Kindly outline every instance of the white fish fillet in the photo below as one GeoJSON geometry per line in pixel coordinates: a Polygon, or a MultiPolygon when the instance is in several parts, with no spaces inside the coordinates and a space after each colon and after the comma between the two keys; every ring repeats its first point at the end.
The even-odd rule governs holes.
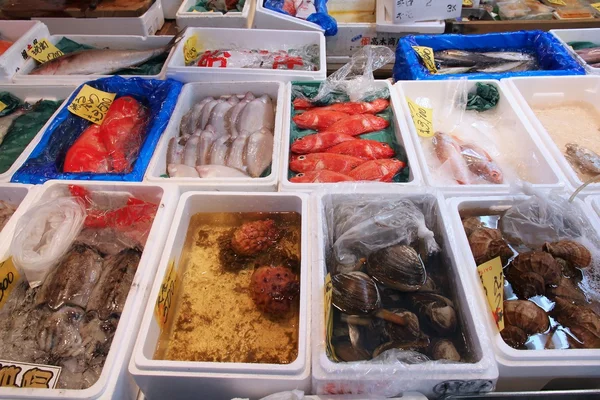
{"type": "Polygon", "coordinates": [[[248,173],[253,177],[259,177],[272,162],[274,139],[273,135],[264,131],[257,132],[251,135],[248,140],[246,151],[246,165],[248,169],[248,173]]]}

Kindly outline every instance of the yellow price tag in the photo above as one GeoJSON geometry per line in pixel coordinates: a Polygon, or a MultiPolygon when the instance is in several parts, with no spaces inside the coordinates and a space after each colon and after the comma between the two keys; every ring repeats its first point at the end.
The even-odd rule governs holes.
{"type": "Polygon", "coordinates": [[[428,47],[420,46],[413,46],[413,48],[417,53],[423,61],[424,65],[429,71],[431,73],[437,73],[437,68],[435,64],[434,53],[433,49],[428,47]]]}
{"type": "Polygon", "coordinates": [[[85,84],[68,107],[70,112],[98,125],[101,125],[109,109],[113,102],[116,95],[115,93],[110,93],[99,90],[85,84]]]}
{"type": "Polygon", "coordinates": [[[8,107],[7,106],[7,105],[1,101],[0,102],[0,112],[1,112],[8,107]]]}
{"type": "Polygon", "coordinates": [[[502,268],[502,263],[500,257],[498,257],[478,266],[477,269],[481,279],[490,309],[500,332],[504,329],[504,314],[503,310],[504,292],[504,276],[502,268]]]}
{"type": "Polygon", "coordinates": [[[433,137],[435,133],[433,129],[433,109],[425,107],[419,105],[407,97],[406,98],[411,115],[415,126],[417,130],[418,135],[426,138],[433,137]]]}
{"type": "Polygon", "coordinates": [[[473,5],[473,4],[472,0],[463,0],[463,7],[472,7],[473,5]]]}
{"type": "Polygon", "coordinates": [[[198,58],[200,51],[200,46],[198,40],[198,35],[193,35],[188,38],[184,44],[184,50],[183,48],[184,55],[185,65],[189,65],[198,58]]]}
{"type": "Polygon", "coordinates": [[[11,293],[18,283],[20,279],[20,275],[13,263],[12,258],[8,259],[0,264],[0,310],[7,301],[11,293]]]}
{"type": "Polygon", "coordinates": [[[26,50],[27,54],[38,62],[43,63],[47,62],[64,55],[64,53],[57,48],[51,43],[46,39],[41,39],[32,46],[26,50]]]}
{"type": "Polygon", "coordinates": [[[174,261],[171,261],[164,278],[159,293],[155,308],[155,316],[162,331],[166,326],[173,301],[177,278],[177,274],[174,270],[174,261]]]}
{"type": "Polygon", "coordinates": [[[566,3],[562,0],[546,0],[550,3],[556,5],[562,6],[566,6],[566,3]]]}
{"type": "Polygon", "coordinates": [[[593,3],[589,5],[595,9],[600,12],[600,2],[598,3],[593,3]]]}

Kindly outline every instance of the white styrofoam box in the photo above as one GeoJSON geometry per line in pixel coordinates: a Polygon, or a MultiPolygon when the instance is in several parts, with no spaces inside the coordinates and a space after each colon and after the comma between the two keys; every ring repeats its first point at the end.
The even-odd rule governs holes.
{"type": "Polygon", "coordinates": [[[425,188],[404,192],[392,189],[382,192],[348,190],[316,193],[311,196],[312,203],[311,218],[313,222],[313,242],[312,333],[312,354],[313,392],[317,394],[339,394],[368,395],[372,398],[399,396],[403,392],[419,392],[430,398],[437,398],[446,395],[466,395],[468,391],[490,392],[498,378],[498,371],[485,327],[478,319],[478,304],[472,304],[472,283],[465,275],[457,254],[451,243],[454,239],[449,229],[450,223],[443,197],[425,188]],[[373,364],[368,362],[348,363],[331,361],[326,354],[326,332],[324,308],[325,279],[327,271],[326,258],[328,216],[332,213],[330,206],[357,199],[390,200],[408,199],[416,202],[435,201],[436,225],[432,230],[436,233],[436,240],[441,247],[448,274],[461,327],[472,355],[478,360],[472,363],[441,363],[432,365],[420,364],[404,365],[400,363],[387,364],[373,364]]]}
{"type": "Polygon", "coordinates": [[[184,85],[176,106],[168,125],[157,146],[145,175],[146,182],[177,183],[196,190],[261,191],[277,191],[281,152],[282,134],[284,121],[286,96],[284,83],[280,82],[220,82],[206,83],[192,83],[184,85]],[[244,94],[251,91],[256,97],[266,94],[270,96],[276,106],[275,116],[274,141],[271,169],[271,173],[267,177],[259,178],[173,178],[163,177],[166,173],[167,164],[166,159],[169,139],[179,135],[180,123],[183,116],[198,102],[202,99],[209,96],[217,98],[224,95],[244,94]]]}
{"type": "MultiPolygon", "coordinates": [[[[64,37],[81,44],[92,46],[98,49],[109,48],[115,50],[141,50],[156,49],[167,45],[173,38],[173,36],[142,36],[120,35],[53,35],[47,38],[51,43],[56,44],[64,37]]],[[[80,84],[90,80],[106,77],[112,75],[102,75],[98,74],[88,75],[32,75],[28,74],[39,64],[34,60],[29,58],[22,67],[12,78],[15,83],[26,85],[80,84]]],[[[168,62],[174,51],[175,47],[169,51],[169,56],[165,61],[160,73],[157,75],[123,75],[124,78],[137,77],[152,79],[164,79],[166,72],[168,62]]]]}
{"type": "Polygon", "coordinates": [[[256,8],[252,28],[257,29],[291,30],[297,30],[323,32],[325,31],[317,24],[298,18],[268,9],[263,6],[265,0],[247,0],[247,2],[251,1],[256,3],[256,8]]]}
{"type": "MultiPolygon", "coordinates": [[[[448,212],[452,225],[454,241],[454,253],[462,256],[461,269],[471,282],[473,302],[480,305],[480,312],[484,312],[483,317],[479,315],[473,315],[484,324],[491,339],[491,344],[499,369],[498,391],[532,391],[541,390],[546,384],[554,379],[572,380],[581,383],[578,379],[598,382],[600,375],[600,349],[518,350],[507,345],[502,338],[487,304],[487,302],[477,269],[461,220],[459,212],[465,210],[474,209],[484,212],[488,209],[515,205],[529,198],[523,195],[513,196],[490,196],[456,197],[447,199],[448,212]]],[[[576,199],[575,203],[589,219],[588,222],[598,231],[597,217],[593,216],[594,212],[583,201],[576,199]]]]}
{"type": "MultiPolygon", "coordinates": [[[[391,183],[373,182],[341,182],[333,184],[309,183],[296,183],[290,182],[288,176],[290,155],[291,115],[292,99],[291,101],[292,84],[288,83],[284,105],[285,109],[284,130],[283,137],[280,179],[280,190],[284,191],[297,190],[311,191],[326,187],[352,187],[356,188],[366,186],[375,189],[383,190],[391,183]]],[[[409,181],[406,183],[398,183],[394,185],[415,187],[423,185],[422,176],[417,156],[408,129],[406,118],[398,103],[399,100],[395,94],[391,84],[388,80],[375,80],[372,87],[380,89],[388,88],[390,95],[390,105],[395,117],[390,122],[393,124],[398,144],[404,147],[408,160],[408,165],[410,169],[409,181]]]]}
{"type": "MultiPolygon", "coordinates": [[[[64,85],[40,86],[20,85],[16,84],[12,85],[0,85],[0,92],[6,91],[11,93],[23,101],[33,104],[40,100],[64,100],[68,99],[71,93],[76,89],[76,85],[64,85]]],[[[54,117],[55,113],[48,120],[15,161],[11,167],[5,172],[0,174],[0,182],[4,181],[8,182],[17,170],[27,159],[41,138],[41,132],[45,131],[47,126],[54,117]]]]}
{"type": "Polygon", "coordinates": [[[95,18],[67,18],[39,17],[34,19],[39,20],[48,26],[50,32],[54,35],[76,34],[81,35],[104,35],[108,34],[123,35],[135,35],[139,36],[154,35],[164,24],[164,17],[161,0],[155,0],[155,3],[142,15],[138,17],[117,17],[95,18]]]}
{"type": "Polygon", "coordinates": [[[161,0],[161,2],[163,10],[164,18],[167,19],[175,19],[178,10],[184,0],[161,0]]]}
{"type": "MultiPolygon", "coordinates": [[[[562,151],[556,144],[548,132],[536,116],[531,107],[536,105],[557,104],[568,102],[585,102],[600,111],[597,98],[600,92],[600,76],[574,76],[572,77],[549,77],[511,78],[503,81],[509,89],[516,103],[520,107],[520,111],[529,121],[535,130],[539,139],[543,144],[559,166],[573,188],[577,188],[583,183],[564,155],[562,151]]],[[[582,193],[587,193],[600,190],[600,183],[591,183],[582,193]]]]}
{"type": "Polygon", "coordinates": [[[35,198],[38,187],[31,185],[12,184],[6,183],[0,183],[0,200],[8,203],[16,207],[14,214],[10,218],[0,232],[0,254],[6,254],[9,248],[15,233],[16,224],[21,215],[25,212],[29,205],[35,198]]]}
{"type": "Polygon", "coordinates": [[[29,202],[27,210],[53,198],[70,195],[68,187],[72,184],[84,187],[93,193],[101,194],[132,195],[142,200],[159,204],[147,241],[115,334],[99,380],[88,389],[78,390],[50,389],[0,388],[0,399],[86,399],[137,399],[138,388],[127,372],[127,365],[142,316],[142,310],[148,298],[149,292],[165,242],[165,227],[169,225],[175,210],[179,192],[175,185],[153,185],[136,183],[112,182],[50,181],[38,187],[33,199],[29,202]]]}
{"type": "Polygon", "coordinates": [[[10,81],[10,79],[22,66],[25,62],[28,56],[23,56],[23,52],[27,50],[28,45],[33,44],[34,40],[41,39],[49,35],[47,27],[36,21],[18,21],[4,20],[0,22],[0,36],[3,40],[7,40],[14,43],[0,56],[0,81],[10,81]]]}
{"type": "MultiPolygon", "coordinates": [[[[419,157],[425,182],[429,185],[438,188],[446,193],[475,191],[502,192],[509,192],[514,184],[522,182],[515,170],[520,167],[522,172],[528,172],[532,178],[533,187],[541,189],[553,189],[565,187],[565,179],[559,168],[543,146],[539,144],[533,128],[515,104],[513,98],[499,81],[487,80],[447,80],[445,81],[404,81],[396,83],[394,87],[400,97],[403,110],[406,116],[414,145],[419,157]],[[503,171],[504,184],[474,184],[460,185],[456,182],[440,181],[436,178],[437,171],[433,171],[429,166],[431,162],[438,163],[437,157],[432,161],[433,153],[428,155],[422,145],[432,138],[423,138],[418,135],[409,110],[406,97],[415,102],[428,102],[428,107],[433,108],[433,130],[440,131],[440,126],[453,130],[447,133],[451,134],[458,129],[479,129],[474,126],[468,126],[463,122],[463,118],[457,119],[455,113],[449,114],[454,101],[459,101],[464,90],[470,92],[474,91],[476,83],[492,84],[498,88],[500,97],[497,107],[492,111],[493,115],[481,113],[480,120],[486,130],[496,133],[496,125],[501,124],[503,137],[497,137],[493,146],[497,153],[491,155],[503,171]],[[537,166],[528,165],[529,160],[536,160],[537,166]],[[511,157],[510,163],[503,157],[511,157]],[[508,163],[514,170],[507,169],[508,163]],[[490,124],[494,126],[493,130],[489,129],[490,124]]],[[[486,149],[487,142],[483,140],[476,144],[486,149]]],[[[481,129],[481,135],[487,134],[481,129]]]]}
{"type": "Polygon", "coordinates": [[[568,43],[573,42],[589,42],[596,43],[600,46],[600,28],[590,28],[586,29],[561,29],[549,30],[580,63],[586,70],[588,74],[600,75],[600,68],[596,68],[591,66],[578,55],[568,43]]]}
{"type": "Polygon", "coordinates": [[[270,80],[287,81],[324,80],[326,76],[325,40],[323,34],[319,32],[291,31],[280,31],[249,29],[187,28],[184,36],[175,49],[168,63],[167,70],[167,76],[183,82],[214,81],[261,81],[270,80]],[[204,50],[230,49],[269,50],[297,49],[309,45],[317,45],[319,49],[319,71],[309,71],[274,69],[246,68],[215,68],[191,66],[185,66],[183,50],[186,40],[193,35],[197,35],[204,50]]]}
{"type": "Polygon", "coordinates": [[[443,20],[415,22],[404,24],[398,24],[394,23],[394,8],[393,10],[394,2],[391,0],[377,0],[376,15],[376,24],[378,32],[415,32],[413,29],[418,29],[416,32],[423,33],[443,33],[445,28],[445,23],[443,20]]]}
{"type": "Polygon", "coordinates": [[[200,392],[204,398],[262,397],[274,392],[297,389],[308,392],[310,388],[310,269],[308,197],[304,194],[288,193],[256,193],[234,192],[223,193],[205,192],[187,192],[182,195],[169,232],[166,247],[161,259],[149,300],[145,310],[141,328],[128,369],[143,393],[150,399],[186,399],[194,397],[200,392]],[[194,214],[216,212],[298,212],[301,216],[300,300],[298,357],[291,364],[283,365],[248,363],[226,363],[154,360],[153,356],[161,333],[154,311],[157,298],[170,262],[174,262],[175,271],[180,267],[179,262],[190,220],[194,214]]]}
{"type": "Polygon", "coordinates": [[[183,29],[189,27],[204,27],[227,28],[250,28],[252,25],[252,20],[254,16],[256,1],[247,0],[241,12],[233,11],[223,14],[219,12],[189,12],[188,10],[197,3],[197,0],[184,0],[177,12],[176,17],[176,21],[178,29],[183,29]]]}

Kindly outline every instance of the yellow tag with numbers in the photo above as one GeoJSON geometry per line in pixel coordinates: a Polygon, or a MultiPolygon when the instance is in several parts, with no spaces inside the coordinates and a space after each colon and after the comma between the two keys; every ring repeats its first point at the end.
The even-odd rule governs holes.
{"type": "Polygon", "coordinates": [[[463,7],[472,7],[473,5],[473,4],[472,0],[463,0],[463,7]]]}
{"type": "Polygon", "coordinates": [[[184,54],[185,66],[190,64],[197,59],[200,53],[200,47],[197,35],[193,35],[188,38],[184,44],[184,48],[183,50],[184,54]]]}
{"type": "Polygon", "coordinates": [[[476,267],[485,291],[487,300],[491,311],[500,332],[504,329],[504,315],[503,311],[504,291],[504,276],[500,256],[476,267]]]}
{"type": "Polygon", "coordinates": [[[0,264],[0,310],[2,308],[8,299],[11,293],[18,283],[20,279],[20,275],[17,269],[13,263],[12,258],[8,259],[0,264]]]}
{"type": "Polygon", "coordinates": [[[1,112],[8,107],[7,106],[7,105],[1,101],[0,102],[0,112],[1,112]]]}
{"type": "Polygon", "coordinates": [[[433,137],[435,133],[433,129],[433,109],[425,107],[419,105],[407,97],[406,98],[411,115],[415,126],[417,130],[418,135],[426,138],[433,137]]]}
{"type": "Polygon", "coordinates": [[[41,39],[32,46],[26,50],[27,54],[38,62],[43,63],[47,62],[64,55],[65,54],[46,39],[41,39]]]}
{"type": "Polygon", "coordinates": [[[556,5],[562,6],[566,6],[566,3],[562,0],[546,0],[550,3],[556,5]]]}
{"type": "Polygon", "coordinates": [[[105,92],[87,85],[83,85],[83,86],[74,99],[68,107],[69,111],[97,125],[101,125],[107,113],[115,98],[116,94],[105,92]]]}
{"type": "Polygon", "coordinates": [[[171,261],[168,268],[160,288],[155,308],[155,316],[162,331],[168,322],[169,313],[171,310],[176,286],[177,274],[174,270],[174,261],[171,261]]]}
{"type": "Polygon", "coordinates": [[[429,47],[419,46],[413,46],[413,48],[417,53],[423,61],[424,65],[429,71],[431,73],[437,73],[437,68],[435,64],[434,53],[433,49],[429,47]]]}
{"type": "Polygon", "coordinates": [[[599,12],[600,12],[600,2],[596,3],[593,3],[589,5],[592,7],[599,12]]]}

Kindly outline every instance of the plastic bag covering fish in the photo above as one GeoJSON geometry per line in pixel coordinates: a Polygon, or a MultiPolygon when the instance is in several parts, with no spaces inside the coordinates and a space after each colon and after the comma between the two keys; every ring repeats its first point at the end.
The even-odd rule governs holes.
{"type": "Polygon", "coordinates": [[[411,35],[400,39],[396,51],[396,60],[393,71],[394,80],[441,80],[462,78],[473,79],[499,79],[520,76],[584,75],[585,71],[556,37],[547,32],[537,31],[519,31],[517,32],[495,33],[476,35],[461,35],[457,34],[441,35],[423,35],[415,36],[411,35]],[[434,52],[446,50],[457,50],[487,52],[507,51],[531,53],[535,55],[540,69],[533,71],[507,72],[501,73],[487,73],[431,74],[424,66],[412,46],[423,46],[432,48],[434,52]]]}
{"type": "MultiPolygon", "coordinates": [[[[139,78],[131,78],[127,79],[116,76],[86,83],[95,88],[108,92],[117,93],[117,97],[131,96],[147,108],[149,117],[146,125],[145,136],[137,158],[130,173],[70,173],[62,172],[64,160],[67,152],[83,132],[89,127],[91,123],[71,113],[66,107],[62,108],[46,129],[40,141],[28,159],[18,171],[13,175],[12,182],[27,183],[42,183],[50,179],[102,180],[133,181],[141,181],[160,136],[166,127],[175,105],[183,84],[170,79],[164,81],[139,78]]],[[[70,104],[78,92],[78,88],[65,104],[70,104]]]]}
{"type": "MultiPolygon", "coordinates": [[[[314,23],[324,29],[325,36],[336,36],[338,29],[337,22],[333,17],[328,14],[327,7],[327,0],[314,0],[314,5],[317,13],[310,14],[305,19],[310,22],[314,23]]],[[[265,8],[284,14],[289,15],[296,16],[297,8],[295,5],[298,1],[290,0],[264,0],[263,4],[265,8]]],[[[302,3],[306,1],[307,0],[303,0],[302,3]]]]}
{"type": "Polygon", "coordinates": [[[84,204],[80,199],[72,197],[61,197],[38,205],[26,212],[18,221],[14,238],[11,245],[11,252],[15,265],[23,271],[31,288],[41,285],[48,274],[60,259],[69,249],[73,241],[82,229],[86,215],[84,204]]]}
{"type": "Polygon", "coordinates": [[[438,253],[440,249],[435,239],[433,231],[428,227],[424,214],[431,216],[435,215],[433,202],[424,205],[423,211],[411,201],[406,199],[391,201],[374,200],[368,201],[360,200],[345,202],[336,206],[333,213],[334,222],[328,225],[334,227],[333,237],[335,241],[333,245],[334,254],[338,262],[345,265],[356,263],[359,258],[368,256],[372,252],[397,244],[411,244],[417,240],[422,241],[426,254],[438,253]]]}

